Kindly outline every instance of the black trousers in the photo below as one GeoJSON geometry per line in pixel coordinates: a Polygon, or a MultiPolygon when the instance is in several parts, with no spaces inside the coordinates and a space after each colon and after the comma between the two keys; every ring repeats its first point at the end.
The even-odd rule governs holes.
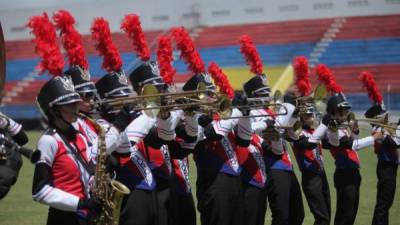
{"type": "Polygon", "coordinates": [[[353,225],[357,214],[359,203],[360,187],[361,181],[361,177],[359,169],[336,169],[334,175],[334,182],[337,194],[337,200],[336,213],[334,221],[334,225],[353,225]]]}
{"type": "Polygon", "coordinates": [[[85,225],[89,223],[87,223],[81,219],[80,220],[78,216],[75,212],[65,211],[64,211],[50,207],[48,212],[47,225],[85,225]]]}
{"type": "Polygon", "coordinates": [[[243,217],[243,196],[241,180],[241,176],[232,176],[224,173],[212,174],[200,172],[196,183],[197,185],[197,189],[198,209],[200,213],[201,223],[203,225],[241,225],[243,217]]]}
{"type": "Polygon", "coordinates": [[[304,219],[304,209],[300,187],[297,179],[294,173],[289,171],[279,170],[269,170],[267,176],[268,178],[266,187],[268,200],[270,207],[272,215],[272,225],[301,225],[304,219]]]}
{"type": "Polygon", "coordinates": [[[192,194],[182,195],[184,194],[179,194],[175,192],[171,192],[171,209],[169,219],[169,225],[196,225],[196,211],[192,194]]]}
{"type": "Polygon", "coordinates": [[[310,171],[304,170],[302,173],[302,187],[311,212],[312,212],[315,220],[314,225],[329,225],[331,216],[331,204],[329,187],[326,176],[325,172],[318,174],[310,171]]]}
{"type": "Polygon", "coordinates": [[[389,225],[389,210],[393,203],[395,195],[396,189],[396,181],[398,165],[393,162],[387,162],[379,160],[376,171],[378,179],[377,188],[377,196],[372,225],[389,225]]]}
{"type": "Polygon", "coordinates": [[[121,209],[120,225],[150,225],[157,224],[156,192],[154,191],[145,190],[137,189],[131,190],[130,195],[126,196],[124,199],[121,209]]]}
{"type": "Polygon", "coordinates": [[[265,220],[265,216],[267,208],[266,199],[266,194],[265,189],[261,189],[245,183],[244,186],[244,212],[245,224],[250,225],[263,225],[265,220]]]}
{"type": "Polygon", "coordinates": [[[171,198],[171,184],[170,180],[163,179],[159,178],[157,178],[156,196],[157,212],[158,225],[167,225],[168,223],[168,219],[170,211],[171,205],[170,196],[171,198]]]}

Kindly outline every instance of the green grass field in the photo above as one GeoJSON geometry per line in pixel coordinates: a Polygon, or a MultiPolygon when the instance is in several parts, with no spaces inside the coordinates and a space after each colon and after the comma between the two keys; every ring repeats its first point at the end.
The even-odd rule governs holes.
{"type": "MultiPolygon", "coordinates": [[[[33,201],[31,197],[31,190],[33,171],[33,166],[25,160],[19,176],[18,181],[6,198],[0,201],[0,225],[41,225],[45,224],[47,211],[47,207],[38,203],[33,201]]],[[[371,148],[360,151],[361,162],[362,168],[361,167],[362,179],[360,205],[356,222],[357,225],[364,225],[371,224],[376,195],[376,176],[375,172],[377,161],[375,156],[371,148]]],[[[333,173],[334,169],[333,161],[330,155],[325,152],[325,159],[327,175],[330,185],[333,215],[335,214],[336,199],[335,190],[332,184],[333,173]]],[[[397,189],[395,202],[390,212],[390,225],[400,225],[400,191],[397,189]]],[[[41,132],[29,132],[30,140],[28,147],[33,148],[41,132]]],[[[313,218],[309,211],[305,198],[303,197],[305,205],[306,213],[304,225],[313,224],[313,218]]],[[[194,190],[195,192],[195,185],[196,175],[195,166],[191,166],[191,178],[194,190]]],[[[271,215],[268,208],[265,224],[270,224],[271,215]]],[[[397,184],[400,185],[400,176],[398,176],[397,184]]],[[[300,181],[300,176],[297,172],[297,176],[300,181]]]]}

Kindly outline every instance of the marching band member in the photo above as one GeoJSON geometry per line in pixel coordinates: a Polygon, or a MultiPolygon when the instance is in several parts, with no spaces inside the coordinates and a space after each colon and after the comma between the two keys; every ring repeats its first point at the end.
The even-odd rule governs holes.
{"type": "MultiPolygon", "coordinates": [[[[32,17],[28,24],[36,38],[36,50],[39,55],[43,57],[41,64],[42,71],[47,70],[55,76],[47,82],[41,89],[37,98],[40,108],[47,120],[50,128],[42,135],[37,144],[37,148],[41,153],[41,158],[36,164],[32,190],[34,200],[41,202],[50,206],[48,215],[47,224],[78,224],[83,212],[89,211],[89,217],[100,212],[102,204],[99,200],[91,198],[89,192],[89,182],[93,173],[93,161],[97,152],[97,146],[89,146],[87,137],[76,130],[75,123],[77,120],[78,104],[81,100],[79,94],[75,92],[72,82],[66,77],[61,77],[63,66],[63,59],[60,51],[56,43],[56,35],[55,30],[50,21],[46,13],[41,16],[32,17]]],[[[84,218],[83,222],[88,222],[84,218]]]]}
{"type": "MultiPolygon", "coordinates": [[[[196,183],[197,189],[198,208],[202,224],[242,224],[242,195],[241,180],[240,176],[241,168],[238,162],[235,151],[235,137],[231,135],[235,124],[233,120],[227,119],[216,120],[207,115],[201,115],[199,118],[199,126],[197,138],[197,142],[193,148],[193,152],[198,174],[196,183]]],[[[185,91],[193,91],[198,89],[199,84],[205,84],[206,90],[215,91],[215,88],[208,73],[206,73],[205,65],[196,51],[189,35],[183,28],[175,28],[172,33],[177,44],[177,48],[181,50],[181,57],[189,64],[189,68],[194,74],[184,85],[182,89],[185,91]]],[[[233,116],[237,110],[234,110],[233,116]]]]}
{"type": "MultiPolygon", "coordinates": [[[[158,128],[158,133],[159,137],[166,141],[171,155],[172,174],[170,195],[170,214],[168,224],[175,225],[196,225],[196,212],[189,176],[189,161],[187,157],[191,150],[185,149],[185,145],[191,144],[196,141],[198,129],[197,113],[194,111],[195,107],[184,107],[182,112],[181,110],[172,111],[167,120],[158,119],[158,123],[163,123],[163,129],[158,128]]],[[[173,49],[171,39],[168,35],[161,35],[158,40],[157,53],[157,59],[161,75],[166,85],[167,92],[174,92],[173,78],[176,72],[172,65],[173,59],[173,49]]]]}
{"type": "Polygon", "coordinates": [[[64,72],[64,74],[70,76],[75,88],[76,92],[78,92],[82,100],[79,104],[79,111],[83,114],[90,117],[93,112],[93,102],[97,91],[95,85],[90,79],[90,75],[88,62],[86,57],[81,36],[74,26],[75,24],[75,20],[69,12],[64,10],[58,10],[53,16],[53,20],[55,23],[56,28],[60,31],[60,36],[62,44],[67,54],[70,68],[64,72]]]}
{"type": "Polygon", "coordinates": [[[15,151],[13,146],[9,146],[5,143],[7,138],[10,137],[17,145],[22,146],[28,142],[28,138],[25,132],[22,127],[22,125],[16,122],[12,119],[5,115],[0,113],[0,169],[0,199],[5,197],[9,191],[12,185],[14,185],[17,180],[20,168],[22,167],[22,159],[20,154],[16,151],[15,151]]]}
{"type": "Polygon", "coordinates": [[[346,120],[352,106],[347,101],[342,91],[341,87],[337,85],[332,73],[325,65],[317,65],[316,72],[320,81],[325,84],[327,90],[333,94],[328,100],[327,105],[327,114],[323,116],[321,123],[312,136],[309,141],[312,143],[317,143],[322,139],[323,148],[329,149],[335,160],[336,169],[334,176],[334,182],[337,193],[337,204],[334,225],[341,225],[354,224],[357,213],[359,200],[359,190],[361,182],[361,176],[359,171],[360,163],[358,156],[357,151],[363,148],[373,145],[378,140],[382,139],[383,135],[382,132],[376,132],[371,136],[363,138],[358,138],[359,131],[357,123],[350,124],[350,130],[345,126],[341,126],[342,121],[346,120]]]}
{"type": "MultiPolygon", "coordinates": [[[[101,110],[101,115],[103,119],[97,120],[102,124],[106,125],[113,122],[117,119],[116,115],[122,113],[129,115],[132,122],[127,121],[124,125],[123,129],[124,133],[121,143],[113,153],[118,162],[116,168],[116,179],[125,185],[131,190],[130,194],[124,197],[121,209],[121,213],[120,224],[154,224],[156,220],[156,212],[154,209],[155,205],[153,198],[156,183],[152,174],[146,157],[128,137],[129,127],[138,127],[143,126],[143,118],[144,114],[136,111],[129,111],[130,107],[124,107],[121,109],[106,105],[101,110]]],[[[97,18],[92,25],[92,37],[97,40],[96,47],[104,57],[103,64],[108,73],[95,83],[98,91],[98,95],[101,100],[106,102],[116,98],[131,96],[132,91],[122,70],[122,60],[115,46],[111,41],[111,34],[109,30],[108,22],[101,18],[97,18]]],[[[139,137],[136,141],[140,141],[139,137]]]]}
{"type": "MultiPolygon", "coordinates": [[[[266,191],[272,214],[272,224],[302,224],[304,217],[304,211],[300,187],[293,170],[293,165],[291,161],[285,141],[282,137],[273,138],[269,132],[262,136],[265,142],[270,146],[264,154],[264,158],[268,180],[266,184],[266,191]]],[[[270,88],[268,84],[267,79],[262,70],[262,61],[252,41],[249,36],[246,35],[241,37],[241,51],[245,56],[251,67],[252,74],[257,74],[243,85],[243,89],[249,101],[256,100],[263,103],[268,103],[270,100],[270,88]]],[[[284,102],[284,106],[288,111],[286,116],[277,116],[273,110],[267,107],[262,109],[251,110],[250,115],[260,116],[261,115],[266,115],[261,117],[254,117],[251,124],[252,131],[261,135],[264,131],[276,131],[275,126],[286,124],[293,121],[292,116],[294,110],[294,106],[284,102]]]]}
{"type": "MultiPolygon", "coordinates": [[[[392,134],[386,131],[384,127],[381,127],[377,124],[371,124],[372,128],[372,133],[382,130],[384,133],[384,139],[375,143],[374,148],[378,158],[378,162],[376,170],[378,180],[377,189],[377,195],[376,202],[372,224],[375,225],[389,225],[389,210],[393,203],[395,195],[397,171],[400,157],[398,150],[400,142],[396,133],[392,134]]],[[[388,112],[385,110],[383,98],[375,81],[371,73],[367,72],[363,72],[360,77],[367,92],[369,97],[374,103],[364,114],[367,119],[383,119],[383,124],[385,116],[388,116],[388,112]]]]}
{"type": "MultiPolygon", "coordinates": [[[[330,197],[329,187],[325,172],[322,153],[320,144],[316,145],[309,143],[309,139],[312,135],[314,131],[315,110],[311,102],[303,102],[301,108],[297,108],[302,126],[301,134],[298,140],[293,141],[292,147],[302,175],[302,187],[309,206],[315,220],[314,225],[330,225],[331,212],[330,197]]],[[[302,56],[296,58],[293,65],[296,77],[296,84],[300,97],[308,97],[311,93],[311,86],[309,78],[309,71],[307,59],[302,56]]]]}
{"type": "MultiPolygon", "coordinates": [[[[236,150],[239,163],[243,169],[242,170],[244,205],[244,218],[246,218],[246,224],[257,225],[264,225],[266,209],[266,195],[265,186],[267,179],[264,158],[265,152],[269,147],[262,139],[259,135],[250,133],[250,143],[247,145],[237,145],[236,150]]],[[[242,93],[236,93],[232,103],[234,107],[235,105],[242,106],[246,104],[245,98],[242,93]]],[[[242,111],[244,115],[248,115],[249,111],[242,111]]],[[[251,125],[247,128],[251,131],[251,125]]]]}

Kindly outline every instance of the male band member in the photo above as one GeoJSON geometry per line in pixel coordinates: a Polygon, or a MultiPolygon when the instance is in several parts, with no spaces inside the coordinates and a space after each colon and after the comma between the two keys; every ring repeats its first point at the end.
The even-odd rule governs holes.
{"type": "MultiPolygon", "coordinates": [[[[376,170],[378,180],[377,187],[377,193],[376,202],[372,224],[375,225],[389,225],[389,212],[394,200],[396,189],[396,184],[397,170],[400,158],[398,150],[400,142],[396,133],[392,134],[377,124],[371,124],[372,128],[372,133],[379,131],[385,132],[383,140],[375,143],[375,152],[378,158],[378,162],[376,170]]],[[[378,86],[375,81],[372,74],[368,72],[363,72],[360,77],[367,92],[369,97],[373,104],[364,114],[367,119],[381,119],[383,124],[385,122],[385,117],[388,118],[388,113],[384,106],[383,97],[379,90],[378,86]]]]}
{"type": "Polygon", "coordinates": [[[326,112],[319,126],[315,131],[309,141],[312,143],[318,143],[322,139],[323,148],[329,149],[335,160],[335,165],[334,182],[337,194],[337,202],[335,220],[334,225],[350,225],[354,224],[357,213],[359,200],[359,193],[361,181],[361,176],[359,171],[360,163],[358,156],[357,151],[363,148],[373,145],[376,140],[380,140],[383,136],[382,132],[377,132],[370,136],[363,138],[358,138],[359,131],[357,123],[350,124],[350,130],[348,125],[341,125],[347,118],[351,106],[341,91],[341,87],[337,85],[330,70],[325,65],[318,65],[316,69],[320,80],[329,80],[329,83],[325,83],[327,90],[331,92],[332,96],[328,99],[326,112]],[[330,79],[323,79],[328,76],[330,79]]]}

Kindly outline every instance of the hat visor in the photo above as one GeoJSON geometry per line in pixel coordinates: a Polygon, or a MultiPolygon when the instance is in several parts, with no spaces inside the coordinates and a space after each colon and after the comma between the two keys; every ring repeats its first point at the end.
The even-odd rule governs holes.
{"type": "Polygon", "coordinates": [[[128,87],[125,88],[116,90],[109,93],[107,97],[110,98],[123,97],[131,95],[132,93],[131,89],[128,87]]]}
{"type": "Polygon", "coordinates": [[[97,90],[94,84],[92,83],[88,83],[87,85],[80,87],[75,87],[75,91],[79,93],[86,93],[93,92],[97,92],[97,90]]]}
{"type": "Polygon", "coordinates": [[[79,95],[77,94],[75,95],[74,95],[64,98],[61,100],[54,103],[54,105],[65,105],[74,103],[82,101],[79,95]]]}

